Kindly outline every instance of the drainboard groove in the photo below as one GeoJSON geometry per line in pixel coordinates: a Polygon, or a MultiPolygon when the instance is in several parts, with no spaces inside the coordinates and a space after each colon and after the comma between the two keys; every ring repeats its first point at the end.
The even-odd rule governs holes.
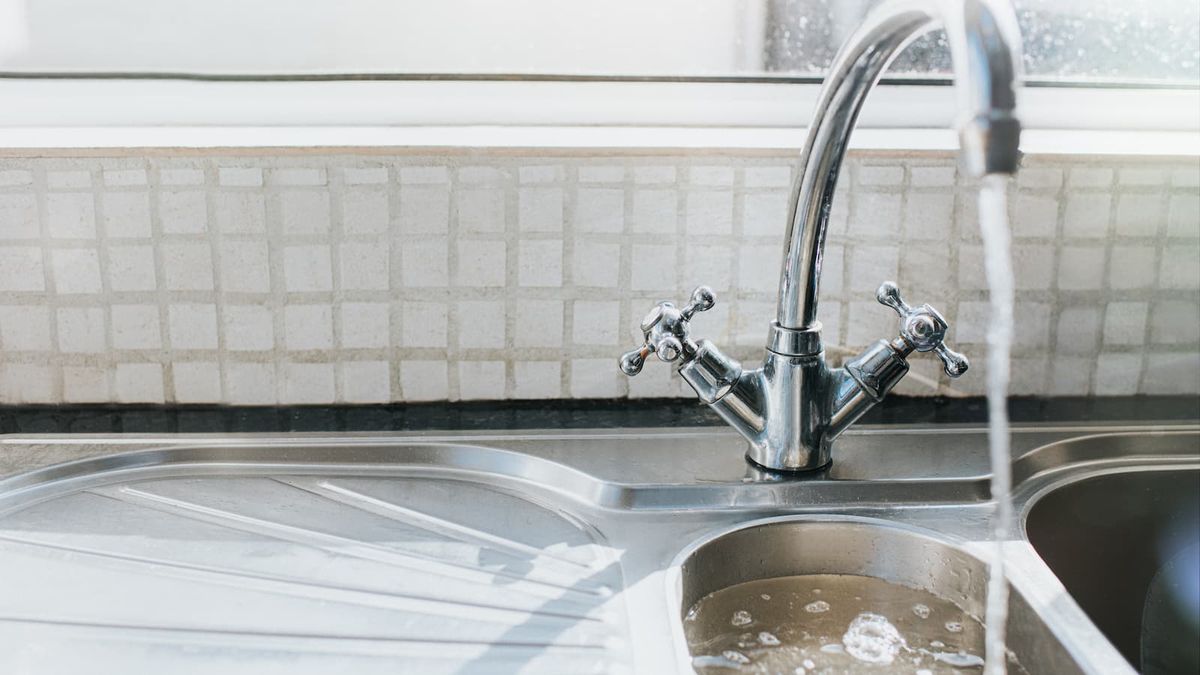
{"type": "Polygon", "coordinates": [[[581,614],[509,607],[492,604],[340,586],[283,576],[200,565],[157,558],[102,551],[84,547],[37,541],[0,534],[0,541],[18,545],[60,551],[108,560],[154,575],[215,584],[237,588],[369,607],[476,620],[489,620],[506,625],[534,617],[573,623],[583,621],[603,623],[602,619],[581,614]],[[487,619],[481,616],[481,611],[501,615],[487,619]]]}
{"type": "Polygon", "coordinates": [[[522,559],[531,558],[544,564],[557,564],[578,571],[592,571],[596,566],[579,562],[527,544],[444,519],[359,492],[324,479],[314,480],[274,477],[276,482],[358,509],[439,535],[447,536],[466,543],[488,548],[522,559]]]}
{"type": "Polygon", "coordinates": [[[236,530],[315,547],[336,555],[344,555],[434,575],[487,584],[496,576],[511,580],[510,590],[545,598],[545,591],[538,593],[526,585],[596,600],[608,597],[611,593],[606,586],[593,586],[576,583],[569,585],[501,570],[490,570],[457,563],[410,551],[402,551],[358,540],[227,511],[126,486],[91,488],[89,493],[123,502],[154,509],[236,530]]]}

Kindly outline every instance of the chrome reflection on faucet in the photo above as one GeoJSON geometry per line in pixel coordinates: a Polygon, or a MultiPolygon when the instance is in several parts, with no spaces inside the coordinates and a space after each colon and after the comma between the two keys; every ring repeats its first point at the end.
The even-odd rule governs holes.
{"type": "Polygon", "coordinates": [[[962,120],[958,127],[963,167],[973,176],[1014,173],[1018,167],[1020,125],[1015,113],[1020,40],[1015,15],[1007,0],[890,0],[873,10],[836,56],[819,97],[792,191],[776,320],[770,325],[765,359],[759,368],[748,371],[706,339],[691,340],[688,325],[695,313],[710,308],[716,300],[707,287],[696,288],[690,304],[681,311],[668,302],[660,303],[641,324],[646,343],[621,358],[620,366],[627,375],[637,375],[650,352],[667,362],[680,362],[678,370],[699,397],[749,441],[748,459],[768,469],[790,471],[816,470],[830,463],[833,440],[887,394],[907,373],[910,353],[932,351],[942,360],[948,377],[958,377],[968,369],[967,359],[944,345],[947,322],[928,304],[913,309],[903,301],[895,284],[887,280],[878,290],[877,299],[901,315],[899,337],[876,342],[842,368],[827,367],[817,317],[819,281],[831,203],[850,135],[864,100],[889,62],[913,39],[937,26],[946,29],[962,120]]]}

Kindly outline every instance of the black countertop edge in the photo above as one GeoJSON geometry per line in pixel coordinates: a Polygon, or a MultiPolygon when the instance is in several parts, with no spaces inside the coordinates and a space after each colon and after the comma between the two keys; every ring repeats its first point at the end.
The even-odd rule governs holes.
{"type": "MultiPolygon", "coordinates": [[[[376,405],[258,406],[89,404],[0,406],[0,433],[234,433],[257,432],[350,432],[448,430],[470,431],[538,429],[631,428],[718,426],[725,424],[712,411],[690,399],[563,399],[559,400],[415,403],[376,405]]],[[[1134,396],[1130,397],[1016,397],[1009,399],[1009,415],[1012,423],[1099,423],[1200,422],[1200,396],[1134,396]]],[[[892,396],[866,414],[861,424],[986,424],[987,404],[983,397],[957,398],[892,396]]]]}

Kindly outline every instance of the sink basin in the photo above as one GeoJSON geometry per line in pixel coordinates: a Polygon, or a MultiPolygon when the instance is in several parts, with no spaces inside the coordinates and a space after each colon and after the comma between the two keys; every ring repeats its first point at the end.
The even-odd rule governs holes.
{"type": "MultiPolygon", "coordinates": [[[[965,550],[927,532],[872,519],[813,517],[772,519],[746,525],[704,541],[684,554],[680,564],[678,617],[683,621],[694,604],[710,593],[751,581],[808,575],[850,575],[873,578],[931,594],[960,608],[967,616],[984,617],[988,565],[965,550]]],[[[1010,594],[1008,624],[1008,648],[1027,672],[1064,674],[1081,672],[1052,632],[1017,590],[1010,594]]],[[[803,628],[805,614],[797,611],[788,618],[803,628]]],[[[899,616],[886,617],[897,624],[899,616]]]]}
{"type": "Polygon", "coordinates": [[[1144,673],[1200,672],[1200,617],[1196,614],[1200,596],[1200,470],[1179,469],[1126,471],[1088,477],[1056,487],[1037,499],[1029,509],[1024,523],[1029,541],[1092,621],[1131,664],[1144,673]]]}

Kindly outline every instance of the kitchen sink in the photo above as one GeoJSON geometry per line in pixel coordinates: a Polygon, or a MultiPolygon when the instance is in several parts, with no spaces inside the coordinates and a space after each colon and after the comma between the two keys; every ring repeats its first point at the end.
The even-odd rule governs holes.
{"type": "MultiPolygon", "coordinates": [[[[420,673],[688,673],[694,665],[684,634],[685,615],[697,599],[740,583],[817,574],[856,575],[935,594],[970,616],[981,617],[991,539],[986,434],[982,428],[886,426],[848,431],[831,469],[800,477],[779,477],[748,466],[739,437],[723,429],[618,430],[470,433],[0,436],[0,671],[37,673],[104,670],[132,673],[394,673],[397,661],[420,673]]],[[[1102,426],[1014,428],[1014,502],[1029,532],[1003,544],[1010,587],[1009,647],[1029,673],[1133,673],[1143,612],[1163,584],[1154,582],[1152,546],[1171,529],[1168,515],[1200,468],[1200,426],[1102,426]],[[1094,586],[1113,578],[1131,579],[1129,597],[1096,606],[1094,586]],[[1116,512],[1143,513],[1144,523],[1107,518],[1113,530],[1075,524],[1069,518],[1116,512]],[[1122,536],[1126,556],[1079,555],[1104,537],[1122,536]]]]}
{"type": "Polygon", "coordinates": [[[1088,476],[1053,489],[1036,500],[1029,509],[1024,526],[1030,542],[1087,615],[1130,663],[1145,673],[1200,672],[1200,641],[1197,637],[1200,595],[1200,471],[1192,469],[1147,469],[1088,476]]]}

